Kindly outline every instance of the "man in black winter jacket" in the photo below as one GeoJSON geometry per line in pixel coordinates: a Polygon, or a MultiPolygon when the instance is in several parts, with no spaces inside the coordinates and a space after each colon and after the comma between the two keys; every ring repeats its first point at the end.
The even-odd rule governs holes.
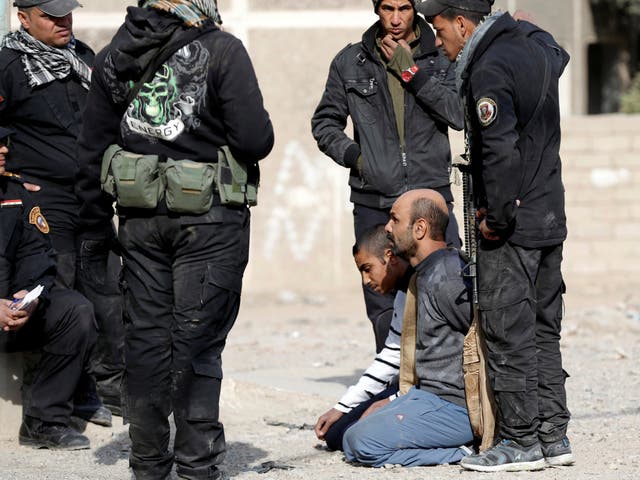
{"type": "Polygon", "coordinates": [[[566,433],[570,415],[566,405],[565,380],[559,345],[564,287],[561,273],[562,249],[566,234],[563,185],[561,176],[558,80],[568,61],[568,55],[549,34],[524,21],[516,21],[506,12],[485,17],[491,10],[492,0],[428,0],[417,7],[434,25],[438,40],[450,59],[458,59],[457,83],[465,105],[475,201],[481,236],[477,252],[479,308],[489,354],[489,375],[498,405],[500,442],[485,452],[461,460],[463,468],[477,471],[534,470],[550,465],[569,465],[574,461],[566,433]]]}
{"type": "MultiPolygon", "coordinates": [[[[436,48],[434,35],[428,24],[415,13],[415,0],[372,0],[379,20],[364,33],[361,42],[349,45],[337,54],[331,65],[324,93],[312,119],[312,131],[320,149],[338,164],[350,169],[351,200],[354,204],[354,226],[356,242],[365,231],[378,224],[387,224],[391,204],[405,191],[422,188],[431,188],[441,193],[448,203],[451,220],[447,233],[447,244],[460,247],[457,224],[452,214],[453,198],[450,187],[451,161],[448,128],[463,129],[463,118],[461,104],[455,92],[453,64],[436,48]],[[355,130],[353,140],[344,132],[349,116],[355,130]]],[[[393,297],[378,295],[364,287],[368,315],[373,324],[378,353],[383,347],[391,319],[393,297]]]]}
{"type": "Polygon", "coordinates": [[[214,0],[171,1],[147,0],[128,8],[124,25],[117,32],[109,45],[97,55],[80,141],[80,156],[87,161],[78,178],[78,193],[84,202],[80,213],[86,229],[99,234],[108,230],[114,198],[106,180],[101,190],[101,159],[110,144],[124,150],[118,161],[108,154],[116,184],[119,221],[118,237],[123,257],[122,285],[125,309],[125,415],[132,443],[129,463],[137,479],[165,479],[175,463],[178,477],[192,479],[219,479],[225,475],[218,469],[225,452],[224,429],[218,418],[222,374],[221,353],[238,313],[243,274],[248,260],[250,213],[246,203],[224,204],[219,190],[204,182],[218,160],[218,152],[226,145],[237,162],[252,165],[268,155],[274,143],[273,131],[249,56],[239,40],[218,28],[219,14],[214,0]],[[132,203],[124,201],[124,191],[128,185],[142,185],[149,198],[139,192],[132,203]],[[171,412],[177,425],[173,452],[169,445],[171,412]],[[167,178],[164,194],[160,195],[158,176],[167,178]],[[142,166],[155,162],[148,176],[141,176],[142,166]],[[200,210],[189,200],[194,198],[206,198],[200,210]],[[116,170],[127,161],[131,168],[116,170]],[[179,209],[176,198],[185,202],[179,209]]]}
{"type": "MultiPolygon", "coordinates": [[[[118,286],[119,260],[106,244],[78,235],[78,212],[80,203],[74,191],[75,178],[81,158],[77,154],[77,141],[81,126],[82,114],[90,82],[94,53],[88,46],[73,36],[73,10],[81,5],[75,0],[14,0],[21,28],[4,37],[0,51],[0,125],[13,129],[12,152],[7,169],[37,187],[31,187],[34,199],[39,204],[51,227],[50,237],[56,252],[57,275],[56,287],[76,289],[93,303],[99,328],[98,342],[92,360],[98,391],[104,402],[114,413],[120,413],[120,386],[123,368],[123,339],[122,312],[118,286]]],[[[76,398],[76,413],[87,419],[105,425],[111,425],[111,413],[101,406],[93,379],[85,378],[76,398]]]]}

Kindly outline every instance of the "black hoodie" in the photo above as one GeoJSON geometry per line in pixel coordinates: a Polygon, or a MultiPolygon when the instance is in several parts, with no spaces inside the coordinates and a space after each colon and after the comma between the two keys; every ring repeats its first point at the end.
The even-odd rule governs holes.
{"type": "Polygon", "coordinates": [[[186,159],[202,162],[216,162],[219,147],[227,145],[239,161],[255,162],[267,156],[273,146],[274,136],[271,121],[263,105],[263,100],[251,61],[240,40],[209,23],[203,26],[203,34],[175,52],[157,71],[153,80],[143,85],[131,103],[126,100],[133,85],[143,74],[160,49],[168,42],[177,43],[190,29],[172,16],[158,10],[129,7],[124,25],[118,30],[111,43],[97,55],[79,143],[79,157],[82,161],[76,189],[83,203],[80,213],[85,228],[98,229],[105,227],[112,215],[113,198],[101,191],[99,180],[102,155],[110,144],[118,143],[125,150],[140,154],[155,154],[175,159],[186,159]]]}

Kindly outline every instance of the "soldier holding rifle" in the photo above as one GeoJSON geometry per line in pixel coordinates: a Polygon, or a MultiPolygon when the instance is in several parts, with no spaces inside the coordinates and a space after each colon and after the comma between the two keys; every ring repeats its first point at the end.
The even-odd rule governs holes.
{"type": "Polygon", "coordinates": [[[457,60],[457,86],[464,101],[468,147],[473,178],[474,201],[480,233],[477,256],[479,308],[489,354],[489,377],[498,403],[499,441],[493,448],[464,458],[460,463],[465,469],[481,471],[537,470],[549,465],[568,465],[574,461],[566,432],[570,416],[566,405],[565,378],[559,345],[562,313],[562,298],[565,288],[561,273],[562,250],[566,234],[566,220],[564,210],[564,190],[561,177],[558,80],[568,61],[568,55],[548,33],[525,21],[517,21],[507,13],[497,12],[490,16],[492,0],[427,0],[416,6],[435,27],[438,46],[443,48],[450,60],[457,60]]]}

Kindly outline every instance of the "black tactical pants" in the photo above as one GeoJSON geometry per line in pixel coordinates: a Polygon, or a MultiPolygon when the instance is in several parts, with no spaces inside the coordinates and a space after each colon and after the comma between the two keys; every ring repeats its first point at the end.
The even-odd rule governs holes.
{"type": "Polygon", "coordinates": [[[499,408],[500,435],[504,438],[514,439],[527,446],[537,441],[554,442],[565,436],[570,416],[566,403],[565,379],[560,350],[560,340],[564,286],[561,273],[562,245],[542,248],[525,248],[505,242],[490,242],[481,240],[478,254],[479,306],[489,354],[489,375],[499,408]]]}
{"type": "MultiPolygon", "coordinates": [[[[367,315],[371,322],[373,327],[376,345],[376,353],[380,352],[384,347],[389,330],[392,318],[395,293],[383,295],[364,285],[362,285],[367,315]]],[[[378,209],[354,203],[354,234],[357,242],[365,232],[380,224],[386,225],[390,217],[390,209],[378,209]]],[[[446,232],[446,240],[449,247],[461,248],[457,222],[453,212],[453,204],[448,201],[449,217],[449,222],[446,232]]]]}
{"type": "Polygon", "coordinates": [[[75,389],[96,340],[96,328],[92,305],[82,296],[74,291],[53,291],[43,308],[39,308],[25,326],[16,332],[0,332],[0,350],[9,352],[39,350],[38,360],[34,368],[29,369],[28,375],[23,384],[23,411],[25,415],[47,422],[67,425],[72,411],[72,401],[75,389]]]}
{"type": "Polygon", "coordinates": [[[227,208],[217,206],[206,215],[176,217],[162,216],[121,218],[119,232],[124,261],[123,282],[125,325],[125,420],[130,423],[129,431],[132,442],[130,465],[138,479],[161,479],[170,473],[174,457],[169,448],[169,415],[173,412],[176,428],[174,451],[178,474],[181,478],[200,479],[216,478],[220,473],[216,466],[223,460],[225,449],[223,425],[219,421],[219,400],[222,374],[221,355],[229,332],[238,314],[243,273],[248,260],[250,212],[245,208],[227,208]]]}
{"type": "Polygon", "coordinates": [[[122,303],[119,290],[118,279],[121,266],[119,257],[109,250],[109,246],[102,240],[79,240],[76,233],[79,205],[72,186],[60,185],[38,179],[32,181],[42,187],[34,196],[50,226],[50,237],[57,253],[56,257],[57,269],[56,286],[65,289],[75,289],[82,294],[93,304],[98,328],[98,339],[90,361],[90,369],[97,383],[98,391],[107,406],[119,406],[122,374],[124,367],[124,328],[122,318],[122,303]]]}

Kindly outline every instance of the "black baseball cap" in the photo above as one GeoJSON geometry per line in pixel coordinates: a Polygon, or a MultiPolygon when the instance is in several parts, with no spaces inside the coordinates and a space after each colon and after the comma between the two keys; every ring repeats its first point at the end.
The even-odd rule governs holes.
{"type": "Polygon", "coordinates": [[[453,8],[486,15],[490,13],[494,0],[423,0],[422,2],[416,5],[416,9],[427,18],[436,16],[448,8],[453,8]]]}
{"type": "Polygon", "coordinates": [[[83,6],[76,0],[15,0],[12,6],[23,8],[37,7],[46,14],[55,17],[63,17],[69,14],[76,8],[83,6]]]}

